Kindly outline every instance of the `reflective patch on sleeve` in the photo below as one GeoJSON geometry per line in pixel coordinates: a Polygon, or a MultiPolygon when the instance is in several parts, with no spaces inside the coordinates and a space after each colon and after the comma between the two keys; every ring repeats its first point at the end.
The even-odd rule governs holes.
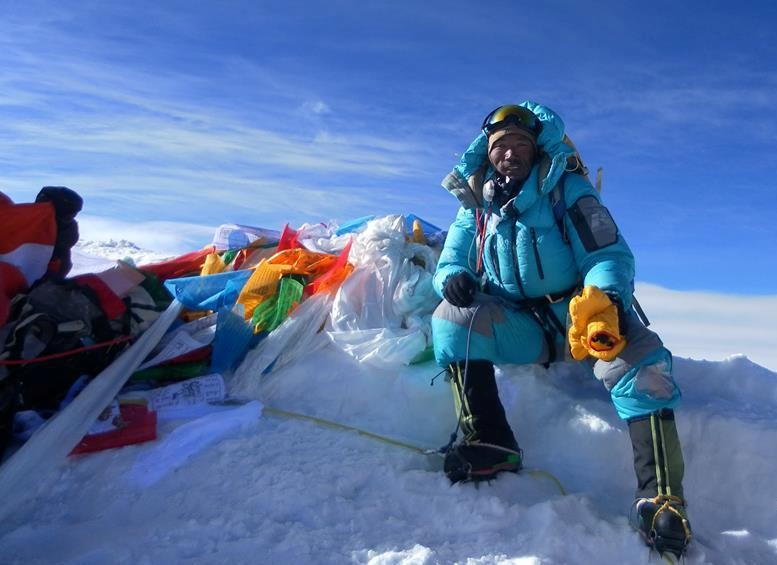
{"type": "Polygon", "coordinates": [[[618,229],[607,208],[600,203],[594,196],[582,196],[569,210],[569,216],[586,250],[592,252],[613,244],[618,241],[618,229]]]}
{"type": "Polygon", "coordinates": [[[668,400],[672,398],[676,388],[668,365],[664,362],[657,362],[659,363],[641,367],[637,373],[636,378],[636,389],[640,392],[656,400],[668,400]]]}

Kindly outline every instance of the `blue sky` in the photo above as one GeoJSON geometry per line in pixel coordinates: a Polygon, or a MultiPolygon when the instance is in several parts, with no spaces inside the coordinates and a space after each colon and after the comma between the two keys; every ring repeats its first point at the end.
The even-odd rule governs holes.
{"type": "Polygon", "coordinates": [[[129,225],[145,234],[144,244],[189,249],[208,243],[216,225],[234,222],[271,228],[366,215],[411,212],[445,228],[455,215],[456,202],[439,184],[477,132],[484,114],[499,104],[535,100],[557,110],[590,168],[604,167],[603,197],[636,255],[638,280],[680,290],[705,290],[741,294],[777,294],[777,264],[774,247],[777,218],[777,3],[761,2],[580,2],[370,2],[365,0],[314,2],[77,2],[0,2],[0,189],[17,201],[30,201],[44,184],[68,185],[85,196],[82,227],[114,225],[117,233],[129,225]]]}

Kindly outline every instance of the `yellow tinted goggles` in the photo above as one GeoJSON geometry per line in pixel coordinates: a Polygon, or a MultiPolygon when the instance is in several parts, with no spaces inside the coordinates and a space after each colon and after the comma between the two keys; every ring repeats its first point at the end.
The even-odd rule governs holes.
{"type": "Polygon", "coordinates": [[[488,114],[483,122],[482,131],[488,136],[494,132],[510,124],[514,124],[528,131],[536,136],[538,136],[542,129],[542,124],[538,117],[528,109],[517,105],[505,105],[497,108],[488,114]]]}

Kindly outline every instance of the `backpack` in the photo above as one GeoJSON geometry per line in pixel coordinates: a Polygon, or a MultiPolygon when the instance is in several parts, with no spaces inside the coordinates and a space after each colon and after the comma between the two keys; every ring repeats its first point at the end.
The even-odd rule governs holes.
{"type": "Polygon", "coordinates": [[[13,381],[16,393],[15,406],[20,409],[56,409],[72,384],[82,375],[95,375],[107,366],[128,344],[129,310],[109,321],[94,290],[69,279],[59,281],[45,279],[37,284],[25,295],[19,295],[12,301],[10,321],[0,330],[0,379],[13,381]]]}

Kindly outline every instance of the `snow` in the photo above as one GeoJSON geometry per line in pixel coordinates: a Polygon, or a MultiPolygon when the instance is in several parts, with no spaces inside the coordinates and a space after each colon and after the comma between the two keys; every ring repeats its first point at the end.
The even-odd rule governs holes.
{"type": "MultiPolygon", "coordinates": [[[[351,432],[292,417],[279,416],[275,409],[319,417],[425,448],[444,445],[456,423],[449,387],[431,364],[387,370],[360,364],[331,344],[317,343],[309,355],[297,358],[265,376],[242,369],[227,382],[236,400],[183,420],[161,420],[158,441],[69,459],[55,469],[39,471],[34,487],[0,524],[0,563],[141,564],[172,563],[311,563],[430,564],[661,563],[629,528],[626,518],[635,483],[626,425],[619,421],[602,386],[573,365],[499,367],[497,375],[501,396],[525,454],[527,467],[552,472],[568,491],[562,496],[548,480],[528,474],[502,476],[488,485],[450,485],[440,470],[440,459],[351,432]]],[[[686,563],[776,563],[777,553],[777,374],[745,358],[747,343],[734,340],[722,351],[717,340],[699,355],[708,361],[675,356],[675,373],[685,397],[676,417],[686,459],[686,494],[695,535],[686,563]]],[[[648,312],[658,325],[660,316],[651,308],[648,312]]]]}
{"type": "Polygon", "coordinates": [[[172,254],[161,253],[142,248],[133,242],[122,239],[118,240],[111,239],[98,241],[88,240],[81,240],[72,250],[74,267],[69,276],[76,276],[82,273],[99,271],[99,267],[108,263],[112,263],[118,260],[124,260],[139,265],[154,263],[170,258],[172,254]]]}

